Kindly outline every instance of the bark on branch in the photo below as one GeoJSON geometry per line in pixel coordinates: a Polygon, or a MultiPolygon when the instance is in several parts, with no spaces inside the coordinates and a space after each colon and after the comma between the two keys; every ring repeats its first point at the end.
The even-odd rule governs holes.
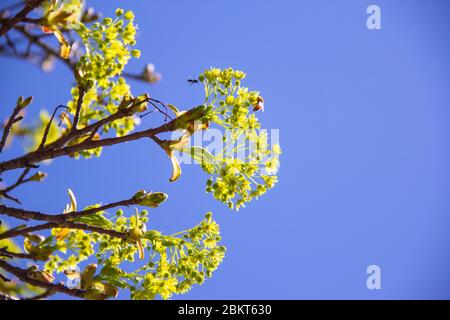
{"type": "Polygon", "coordinates": [[[29,0],[31,1],[27,1],[25,7],[20,11],[13,17],[3,23],[2,27],[0,29],[0,38],[4,35],[12,28],[19,23],[26,20],[27,15],[34,9],[40,5],[45,0],[29,0]]]}
{"type": "Polygon", "coordinates": [[[6,262],[7,261],[0,260],[0,268],[4,269],[7,272],[15,276],[20,280],[34,286],[42,288],[49,290],[53,292],[60,292],[72,296],[80,298],[84,298],[84,291],[79,289],[71,289],[62,284],[57,284],[49,283],[37,280],[30,278],[27,274],[27,270],[16,267],[6,262]]]}
{"type": "Polygon", "coordinates": [[[46,221],[51,222],[57,224],[61,224],[69,220],[72,220],[84,216],[97,213],[109,209],[121,206],[128,206],[138,204],[138,200],[131,198],[132,199],[123,200],[115,202],[94,208],[89,209],[80,211],[71,212],[63,214],[47,214],[35,211],[26,210],[15,208],[9,207],[4,205],[0,205],[0,214],[6,215],[12,217],[28,221],[29,220],[33,220],[46,221]]]}

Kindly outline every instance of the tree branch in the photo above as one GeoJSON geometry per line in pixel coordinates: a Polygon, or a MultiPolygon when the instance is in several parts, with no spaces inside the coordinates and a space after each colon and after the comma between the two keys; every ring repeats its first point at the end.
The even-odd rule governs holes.
{"type": "Polygon", "coordinates": [[[17,117],[21,110],[22,110],[27,106],[23,106],[21,103],[17,103],[13,110],[13,111],[6,124],[0,141],[0,153],[2,152],[11,129],[13,125],[14,124],[19,121],[23,119],[22,118],[21,116],[17,117]]]}
{"type": "Polygon", "coordinates": [[[79,91],[78,98],[75,113],[73,122],[71,130],[71,132],[73,132],[77,131],[77,127],[79,120],[80,115],[83,101],[85,93],[85,89],[80,86],[78,86],[78,93],[79,91]]]}
{"type": "Polygon", "coordinates": [[[146,101],[142,101],[128,108],[120,109],[115,113],[108,116],[94,123],[82,128],[75,131],[71,131],[66,135],[51,143],[46,146],[47,149],[52,149],[59,148],[63,146],[70,141],[75,139],[88,133],[97,131],[103,126],[116,120],[127,117],[131,116],[136,112],[133,112],[134,107],[146,101]]]}
{"type": "MultiPolygon", "coordinates": [[[[143,138],[149,138],[163,132],[168,132],[178,128],[174,125],[178,124],[178,118],[177,118],[159,127],[129,134],[124,136],[97,140],[85,140],[78,144],[72,146],[68,146],[60,149],[51,149],[47,148],[43,150],[38,150],[17,158],[0,163],[0,172],[2,172],[28,166],[31,164],[43,161],[43,160],[52,159],[63,156],[69,156],[81,151],[86,150],[94,149],[99,147],[110,146],[143,138]]],[[[188,116],[189,111],[181,116],[182,117],[188,116]]]]}
{"type": "Polygon", "coordinates": [[[67,107],[62,105],[58,105],[53,112],[51,117],[46,127],[40,144],[38,148],[38,150],[42,150],[44,148],[50,129],[52,123],[58,109],[63,108],[70,109],[67,107]]]}
{"type": "Polygon", "coordinates": [[[25,298],[20,299],[23,300],[41,300],[47,298],[52,295],[56,293],[54,290],[47,289],[44,293],[31,297],[25,298]]]}
{"type": "MultiPolygon", "coordinates": [[[[13,297],[0,292],[0,301],[3,300],[3,301],[10,300],[19,300],[13,297]]],[[[1,275],[0,277],[1,279],[1,275]]]]}
{"type": "Polygon", "coordinates": [[[0,280],[4,281],[5,282],[10,282],[11,280],[3,275],[1,273],[0,275],[0,280]]]}
{"type": "Polygon", "coordinates": [[[27,270],[16,267],[6,262],[7,261],[0,260],[0,267],[9,273],[15,276],[20,280],[34,286],[40,287],[49,290],[53,292],[59,292],[76,297],[80,298],[84,298],[84,291],[79,289],[71,289],[67,287],[62,284],[57,284],[49,283],[37,280],[30,278],[27,274],[27,270]]]}
{"type": "Polygon", "coordinates": [[[33,256],[30,254],[23,253],[19,253],[11,252],[7,250],[7,247],[3,247],[5,248],[0,248],[0,256],[2,256],[10,258],[30,259],[33,259],[33,256]]]}
{"type": "MultiPolygon", "coordinates": [[[[12,217],[28,221],[29,220],[35,220],[46,221],[54,223],[59,224],[63,223],[69,220],[103,211],[120,206],[128,206],[138,204],[139,200],[134,198],[130,198],[132,199],[122,200],[98,207],[80,211],[71,212],[63,214],[56,214],[52,215],[39,212],[35,211],[31,211],[9,207],[4,205],[0,205],[0,214],[6,215],[12,217]]],[[[37,227],[30,227],[35,229],[37,227]]],[[[21,229],[20,231],[25,229],[21,229]]]]}
{"type": "Polygon", "coordinates": [[[64,228],[80,230],[89,231],[110,236],[115,238],[124,239],[127,237],[127,233],[109,229],[107,229],[90,225],[71,221],[66,221],[62,223],[47,223],[35,226],[22,229],[14,230],[10,232],[5,232],[0,235],[0,240],[10,238],[17,236],[22,235],[41,230],[45,230],[59,228],[64,228]]]}
{"type": "Polygon", "coordinates": [[[0,38],[8,32],[8,31],[19,23],[27,20],[26,17],[30,12],[41,4],[44,0],[31,0],[26,3],[26,4],[24,8],[20,11],[13,17],[5,22],[1,28],[0,29],[0,38]]]}

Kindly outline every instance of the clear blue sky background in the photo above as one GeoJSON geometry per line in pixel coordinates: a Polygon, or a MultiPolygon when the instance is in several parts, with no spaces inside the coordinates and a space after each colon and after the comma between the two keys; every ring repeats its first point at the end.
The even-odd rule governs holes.
{"type": "MultiPolygon", "coordinates": [[[[104,150],[102,158],[76,161],[61,157],[44,170],[50,175],[39,189],[31,183],[15,192],[26,208],[51,212],[61,211],[67,201],[66,190],[72,187],[81,205],[124,199],[140,188],[170,193],[169,201],[151,214],[150,228],[159,228],[169,233],[192,226],[210,209],[221,224],[224,242],[228,248],[226,259],[210,280],[180,298],[294,299],[325,298],[348,299],[450,298],[449,208],[450,164],[449,142],[450,60],[448,1],[389,0],[217,1],[88,1],[108,16],[119,6],[134,10],[140,27],[138,46],[143,58],[130,64],[128,71],[138,71],[145,62],[153,62],[164,79],[155,87],[133,82],[134,94],[148,92],[154,97],[187,108],[198,104],[202,98],[201,88],[187,85],[186,79],[211,66],[240,68],[248,73],[247,85],[261,91],[266,101],[266,112],[259,117],[266,128],[279,128],[283,151],[277,187],[238,213],[232,212],[203,192],[205,179],[198,166],[184,166],[181,180],[169,184],[170,163],[158,147],[146,140],[104,150]],[[366,27],[366,9],[369,4],[378,4],[382,11],[382,31],[369,31],[366,27]],[[366,289],[366,267],[373,263],[382,268],[382,290],[366,289]]],[[[46,75],[33,65],[1,58],[0,97],[1,117],[5,119],[18,95],[34,95],[31,116],[43,108],[49,109],[68,100],[72,79],[64,66],[58,65],[53,73],[46,75]]],[[[2,160],[22,151],[20,142],[2,156],[2,160]]],[[[145,129],[153,124],[150,115],[141,125],[145,129]]]]}

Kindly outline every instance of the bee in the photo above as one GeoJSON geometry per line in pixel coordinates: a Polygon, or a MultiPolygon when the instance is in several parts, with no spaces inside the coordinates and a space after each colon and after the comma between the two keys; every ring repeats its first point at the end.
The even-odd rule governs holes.
{"type": "Polygon", "coordinates": [[[192,84],[196,84],[200,82],[196,79],[189,79],[187,80],[192,86],[192,84]]]}
{"type": "Polygon", "coordinates": [[[254,112],[261,111],[263,112],[264,110],[264,99],[262,97],[258,97],[256,102],[253,106],[253,110],[254,112]]]}

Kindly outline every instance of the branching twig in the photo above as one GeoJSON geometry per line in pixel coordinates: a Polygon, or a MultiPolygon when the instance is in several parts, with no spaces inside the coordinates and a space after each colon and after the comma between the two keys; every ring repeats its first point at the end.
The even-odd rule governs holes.
{"type": "Polygon", "coordinates": [[[17,180],[14,184],[2,190],[0,190],[0,194],[2,195],[5,194],[14,189],[20,185],[29,181],[29,179],[25,179],[25,177],[28,173],[30,170],[30,168],[25,168],[24,170],[17,180]]]}
{"type": "Polygon", "coordinates": [[[70,221],[66,221],[62,223],[47,223],[32,227],[17,230],[8,234],[8,231],[0,235],[0,239],[10,238],[16,236],[27,234],[31,232],[42,230],[52,229],[59,228],[64,228],[80,230],[95,232],[100,234],[104,234],[109,236],[121,239],[125,239],[127,237],[127,233],[109,229],[94,226],[83,223],[74,222],[70,221]]]}
{"type": "Polygon", "coordinates": [[[17,158],[0,163],[0,172],[2,172],[27,166],[34,163],[40,162],[44,160],[53,159],[58,157],[72,155],[80,151],[94,149],[99,147],[110,146],[143,138],[148,138],[164,132],[169,132],[178,129],[177,125],[186,120],[195,120],[195,118],[200,119],[205,113],[200,113],[195,108],[188,111],[181,116],[159,127],[133,133],[123,136],[98,140],[85,140],[75,145],[69,146],[60,149],[56,149],[47,148],[43,150],[38,150],[17,158]]]}
{"type": "Polygon", "coordinates": [[[20,111],[26,107],[26,104],[25,106],[20,103],[17,103],[13,110],[13,111],[4,128],[4,129],[1,140],[0,141],[0,153],[2,152],[7,140],[8,136],[13,125],[14,124],[19,121],[23,119],[21,116],[17,117],[17,116],[20,112],[20,111]]]}
{"type": "Polygon", "coordinates": [[[25,298],[20,299],[23,300],[41,300],[47,298],[52,295],[56,293],[54,290],[47,289],[44,293],[31,297],[25,298]]]}
{"type": "MultiPolygon", "coordinates": [[[[0,205],[0,214],[6,215],[12,217],[19,219],[26,220],[33,220],[46,221],[54,223],[59,224],[59,225],[69,220],[96,213],[120,206],[125,206],[136,205],[140,201],[134,198],[129,199],[115,202],[109,204],[94,208],[88,209],[81,211],[71,212],[63,214],[53,214],[55,215],[40,213],[42,212],[32,211],[8,207],[4,205],[0,205]]],[[[21,231],[26,229],[22,229],[18,230],[14,230],[14,232],[18,232],[18,234],[21,234],[21,231]]],[[[40,226],[30,227],[31,228],[36,228],[40,226]]],[[[27,232],[36,231],[35,229],[27,232]]],[[[42,230],[41,228],[36,230],[42,230]]]]}
{"type": "Polygon", "coordinates": [[[59,148],[63,146],[69,142],[79,137],[89,133],[93,136],[101,127],[116,120],[131,116],[134,114],[133,110],[136,105],[146,102],[146,99],[128,108],[120,109],[115,113],[82,128],[75,131],[71,131],[66,135],[51,143],[46,146],[48,149],[52,149],[59,148]]]}
{"type": "Polygon", "coordinates": [[[21,203],[21,202],[18,198],[8,195],[10,194],[4,193],[2,194],[1,195],[1,196],[15,202],[20,205],[21,203]]]}
{"type": "Polygon", "coordinates": [[[46,127],[40,144],[38,148],[38,150],[42,150],[44,148],[51,126],[52,123],[56,113],[58,109],[63,108],[69,109],[68,107],[61,105],[60,105],[55,108],[49,121],[46,127]]]}
{"type": "Polygon", "coordinates": [[[85,93],[85,89],[80,86],[78,86],[78,93],[79,91],[77,102],[74,118],[71,130],[71,132],[75,132],[77,131],[77,127],[79,120],[82,106],[85,93]]]}
{"type": "Polygon", "coordinates": [[[9,273],[15,276],[20,280],[34,286],[40,287],[55,292],[59,292],[76,297],[83,298],[84,296],[84,291],[79,289],[71,289],[62,284],[57,284],[49,283],[34,279],[30,278],[27,274],[27,270],[16,267],[6,262],[7,261],[0,260],[0,267],[9,273]]]}
{"type": "MultiPolygon", "coordinates": [[[[3,301],[8,300],[18,300],[18,299],[8,295],[0,292],[0,301],[3,300],[3,301]]],[[[0,277],[1,279],[1,274],[0,277]]]]}
{"type": "Polygon", "coordinates": [[[5,282],[9,282],[12,281],[8,278],[1,274],[0,275],[0,279],[5,282]]]}
{"type": "Polygon", "coordinates": [[[24,8],[20,11],[13,17],[5,22],[1,28],[0,29],[0,37],[1,37],[6,34],[9,30],[15,26],[20,22],[27,20],[26,16],[35,8],[39,6],[44,0],[31,0],[27,2],[24,8]]]}
{"type": "Polygon", "coordinates": [[[33,257],[31,254],[23,253],[19,253],[11,252],[7,250],[7,247],[3,247],[5,248],[0,248],[0,256],[2,256],[10,258],[30,259],[33,259],[33,257]]]}
{"type": "Polygon", "coordinates": [[[18,187],[23,184],[33,180],[33,177],[25,178],[29,171],[30,171],[30,167],[26,167],[15,183],[8,187],[2,190],[0,190],[0,197],[4,197],[15,202],[19,204],[21,204],[20,200],[17,198],[13,197],[7,193],[18,187]]]}

